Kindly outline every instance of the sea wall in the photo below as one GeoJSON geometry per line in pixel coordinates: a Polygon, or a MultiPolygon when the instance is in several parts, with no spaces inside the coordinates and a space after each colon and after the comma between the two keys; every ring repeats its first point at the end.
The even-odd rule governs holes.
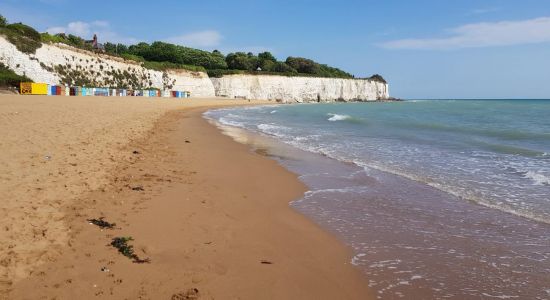
{"type": "Polygon", "coordinates": [[[329,101],[372,101],[385,99],[389,99],[389,91],[386,83],[365,79],[350,79],[328,78],[306,77],[294,77],[263,75],[228,75],[221,78],[211,78],[216,92],[216,96],[235,98],[258,99],[276,100],[283,102],[306,102],[329,101]]]}
{"type": "Polygon", "coordinates": [[[0,62],[20,75],[25,75],[34,81],[52,84],[64,84],[84,86],[107,87],[126,87],[132,89],[157,88],[163,90],[170,90],[189,91],[193,97],[215,97],[214,87],[207,74],[203,72],[194,72],[183,70],[177,70],[159,71],[147,69],[134,62],[102,54],[95,53],[60,44],[53,45],[45,44],[33,54],[27,54],[20,51],[4,37],[0,36],[0,62]]]}

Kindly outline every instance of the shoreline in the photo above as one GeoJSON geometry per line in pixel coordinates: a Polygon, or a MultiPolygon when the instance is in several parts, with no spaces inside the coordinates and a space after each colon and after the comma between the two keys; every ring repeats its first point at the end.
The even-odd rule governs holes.
{"type": "MultiPolygon", "coordinates": [[[[335,135],[352,136],[370,136],[377,129],[375,119],[366,117],[371,123],[361,127],[351,122],[341,121],[338,128],[333,130],[328,118],[337,113],[351,118],[362,116],[361,112],[335,108],[328,105],[321,105],[311,110],[298,107],[235,109],[208,113],[207,117],[217,121],[231,136],[235,135],[240,142],[252,144],[260,151],[276,159],[286,168],[297,174],[310,190],[301,200],[291,203],[293,207],[352,247],[356,255],[352,262],[367,275],[370,289],[379,297],[424,299],[446,297],[519,297],[544,298],[546,283],[548,225],[470,202],[424,183],[398,174],[361,166],[337,155],[342,139],[330,140],[335,135]],[[328,155],[311,151],[316,149],[327,150],[328,155]],[[471,272],[472,267],[479,271],[471,272]]],[[[345,154],[366,154],[349,148],[345,154]]],[[[364,138],[362,145],[366,147],[367,141],[376,142],[375,136],[371,140],[364,138]]]]}
{"type": "Polygon", "coordinates": [[[209,107],[188,109],[174,108],[160,118],[142,141],[136,140],[124,147],[126,159],[113,170],[115,177],[105,187],[93,191],[68,209],[71,234],[66,247],[60,251],[64,255],[36,268],[31,276],[16,283],[10,297],[16,299],[37,296],[57,296],[63,299],[78,295],[82,298],[106,297],[111,298],[166,298],[176,295],[193,294],[195,287],[202,298],[318,298],[363,299],[371,297],[366,278],[349,263],[351,252],[335,238],[289,206],[289,202],[300,197],[305,189],[296,177],[273,160],[252,152],[249,147],[234,141],[201,116],[209,107]],[[107,245],[114,236],[129,236],[134,237],[133,245],[137,256],[151,258],[151,264],[134,264],[107,245]],[[100,218],[117,223],[117,230],[103,230],[88,224],[86,218],[100,218]]]}

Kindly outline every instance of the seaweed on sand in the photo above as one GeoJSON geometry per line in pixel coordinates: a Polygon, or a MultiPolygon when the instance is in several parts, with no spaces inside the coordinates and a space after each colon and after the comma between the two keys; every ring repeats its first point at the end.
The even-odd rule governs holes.
{"type": "Polygon", "coordinates": [[[111,246],[115,247],[121,254],[133,260],[134,263],[150,263],[150,259],[149,258],[143,259],[139,258],[137,254],[135,254],[133,247],[133,245],[129,245],[128,242],[133,240],[133,238],[131,237],[114,237],[111,243],[111,246]]]}

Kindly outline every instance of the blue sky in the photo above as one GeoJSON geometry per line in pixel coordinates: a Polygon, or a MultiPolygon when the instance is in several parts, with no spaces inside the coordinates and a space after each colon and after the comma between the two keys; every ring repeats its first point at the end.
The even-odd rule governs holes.
{"type": "Polygon", "coordinates": [[[391,95],[406,98],[550,98],[550,0],[389,0],[337,1],[311,0],[247,1],[243,0],[221,1],[183,1],[167,0],[145,1],[97,0],[91,1],[53,0],[1,0],[0,11],[11,22],[24,22],[42,31],[74,33],[85,36],[97,32],[101,41],[109,40],[127,43],[161,40],[208,50],[218,49],[225,53],[239,50],[256,52],[267,50],[283,61],[288,56],[301,56],[341,68],[358,76],[369,76],[375,73],[382,74],[389,82],[391,95]]]}

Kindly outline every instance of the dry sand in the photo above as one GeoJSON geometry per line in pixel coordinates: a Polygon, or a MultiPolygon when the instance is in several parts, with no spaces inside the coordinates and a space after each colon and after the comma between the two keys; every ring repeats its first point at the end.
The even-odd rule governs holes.
{"type": "Polygon", "coordinates": [[[242,100],[236,101],[208,99],[190,100],[131,98],[1,96],[0,101],[0,128],[4,134],[0,144],[0,197],[2,204],[0,214],[0,297],[12,299],[86,299],[98,297],[112,299],[194,299],[197,295],[205,299],[369,299],[366,280],[349,263],[350,253],[339,242],[289,207],[287,202],[302,196],[305,187],[294,176],[272,160],[251,152],[246,146],[234,142],[200,117],[200,111],[212,106],[250,104],[242,100]],[[135,253],[151,263],[135,264],[108,245],[115,236],[132,236],[135,253]],[[118,224],[114,230],[102,230],[85,220],[100,217],[118,224]]]}

